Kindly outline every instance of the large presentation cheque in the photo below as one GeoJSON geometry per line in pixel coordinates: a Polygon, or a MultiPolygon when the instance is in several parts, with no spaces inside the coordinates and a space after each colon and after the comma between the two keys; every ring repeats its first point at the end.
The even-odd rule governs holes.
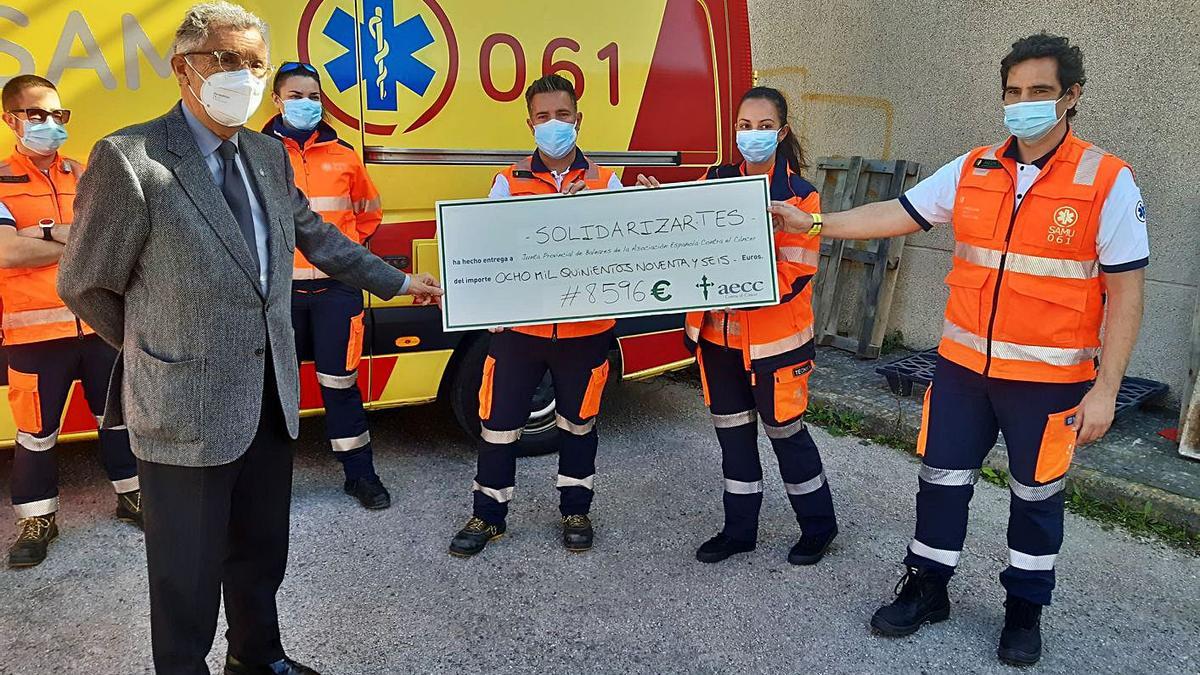
{"type": "Polygon", "coordinates": [[[760,176],[670,185],[655,189],[583,192],[572,196],[543,196],[493,200],[446,201],[437,203],[437,232],[443,284],[443,327],[446,331],[675,313],[693,310],[771,305],[779,301],[767,178],[760,176]]]}

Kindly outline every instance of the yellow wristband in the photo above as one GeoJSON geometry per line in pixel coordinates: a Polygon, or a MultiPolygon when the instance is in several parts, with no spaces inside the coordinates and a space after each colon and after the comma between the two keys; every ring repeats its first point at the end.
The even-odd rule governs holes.
{"type": "Polygon", "coordinates": [[[810,214],[813,221],[813,225],[808,232],[808,236],[818,236],[822,230],[823,224],[823,218],[821,213],[817,213],[810,214]]]}

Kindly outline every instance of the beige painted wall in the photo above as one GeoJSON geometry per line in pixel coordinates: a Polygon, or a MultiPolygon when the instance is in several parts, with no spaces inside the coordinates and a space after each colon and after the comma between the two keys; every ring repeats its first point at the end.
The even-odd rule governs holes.
{"type": "MultiPolygon", "coordinates": [[[[760,83],[784,89],[792,103],[793,123],[800,128],[810,156],[859,155],[920,161],[925,175],[973,147],[1002,140],[1006,135],[1001,122],[999,62],[1015,39],[1043,30],[1068,36],[1083,49],[1088,80],[1075,124],[1078,134],[1132,163],[1147,206],[1151,248],[1145,322],[1129,373],[1170,383],[1176,401],[1185,379],[1191,325],[1200,279],[1200,46],[1200,16],[1189,3],[1144,0],[995,3],[916,0],[900,3],[868,1],[749,0],[754,61],[760,83]]],[[[942,279],[950,266],[952,239],[949,227],[908,237],[890,322],[913,348],[936,345],[946,293],[942,279]]]]}

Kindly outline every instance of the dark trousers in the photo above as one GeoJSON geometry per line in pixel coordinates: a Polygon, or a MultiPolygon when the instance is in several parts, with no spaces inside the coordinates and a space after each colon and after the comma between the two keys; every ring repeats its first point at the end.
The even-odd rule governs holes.
{"type": "MultiPolygon", "coordinates": [[[[76,379],[81,381],[88,406],[99,424],[103,416],[108,385],[116,355],[116,351],[97,336],[91,335],[4,347],[9,366],[9,403],[18,432],[13,457],[11,484],[12,501],[18,517],[44,516],[58,511],[58,468],[54,450],[60,430],[60,422],[76,379]]],[[[138,490],[137,465],[130,449],[127,431],[122,428],[99,432],[99,454],[107,475],[118,494],[138,490]]]]}
{"type": "Polygon", "coordinates": [[[510,331],[492,335],[480,393],[480,413],[483,443],[480,449],[474,487],[474,515],[491,524],[503,523],[514,491],[516,466],[515,446],[529,418],[531,399],[548,370],[555,386],[556,425],[563,431],[559,447],[559,468],[556,485],[560,492],[560,511],[564,516],[588,514],[591,506],[598,440],[595,424],[608,374],[608,353],[612,340],[611,331],[592,336],[554,340],[510,331]]]}
{"type": "Polygon", "coordinates": [[[245,454],[230,464],[199,468],[140,462],[151,604],[152,647],[156,672],[170,674],[208,674],[205,659],[212,646],[222,592],[228,627],[228,652],[248,664],[269,664],[283,658],[275,595],[284,578],[287,560],[293,455],[273,377],[268,376],[258,432],[245,454]]]}
{"type": "Polygon", "coordinates": [[[805,424],[803,415],[807,408],[808,380],[813,366],[810,360],[787,363],[764,363],[747,372],[741,351],[702,341],[697,352],[702,374],[702,382],[721,449],[724,481],[723,503],[725,516],[724,533],[734,540],[756,541],[763,493],[763,477],[757,441],[758,421],[761,416],[765,431],[777,456],[785,489],[803,534],[816,537],[824,535],[837,528],[831,494],[817,447],[805,424]]]}
{"type": "Polygon", "coordinates": [[[1074,415],[1089,383],[1037,383],[988,378],[940,357],[932,384],[927,392],[919,448],[922,458],[916,504],[917,517],[916,532],[904,562],[949,577],[957,566],[966,534],[969,504],[985,458],[1003,432],[1009,457],[1010,514],[1008,527],[1009,565],[999,577],[1008,593],[1038,604],[1049,604],[1055,583],[1054,565],[1063,540],[1064,480],[1075,445],[1074,415]]]}
{"type": "Polygon", "coordinates": [[[332,450],[342,464],[347,479],[375,478],[371,442],[358,374],[364,335],[364,309],[362,292],[338,281],[329,280],[293,281],[292,318],[298,357],[302,360],[314,361],[325,410],[325,428],[332,450]]]}

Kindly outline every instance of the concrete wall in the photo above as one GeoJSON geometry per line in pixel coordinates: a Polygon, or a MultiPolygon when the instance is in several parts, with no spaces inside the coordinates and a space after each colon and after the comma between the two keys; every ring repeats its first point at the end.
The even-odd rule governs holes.
{"type": "MultiPolygon", "coordinates": [[[[1170,383],[1175,401],[1184,386],[1192,320],[1200,277],[1200,90],[1200,19],[1190,3],[1151,0],[1045,1],[998,3],[915,0],[899,3],[876,1],[749,0],[754,60],[760,83],[781,88],[791,99],[793,123],[801,130],[810,156],[857,155],[920,161],[924,176],[972,147],[1002,140],[999,63],[1014,39],[1043,30],[1068,36],[1084,50],[1088,81],[1075,123],[1078,134],[1132,163],[1147,206],[1151,243],[1145,322],[1129,373],[1170,383]]],[[[936,345],[946,293],[942,279],[950,267],[951,231],[944,228],[908,237],[890,323],[912,347],[936,345]]]]}

